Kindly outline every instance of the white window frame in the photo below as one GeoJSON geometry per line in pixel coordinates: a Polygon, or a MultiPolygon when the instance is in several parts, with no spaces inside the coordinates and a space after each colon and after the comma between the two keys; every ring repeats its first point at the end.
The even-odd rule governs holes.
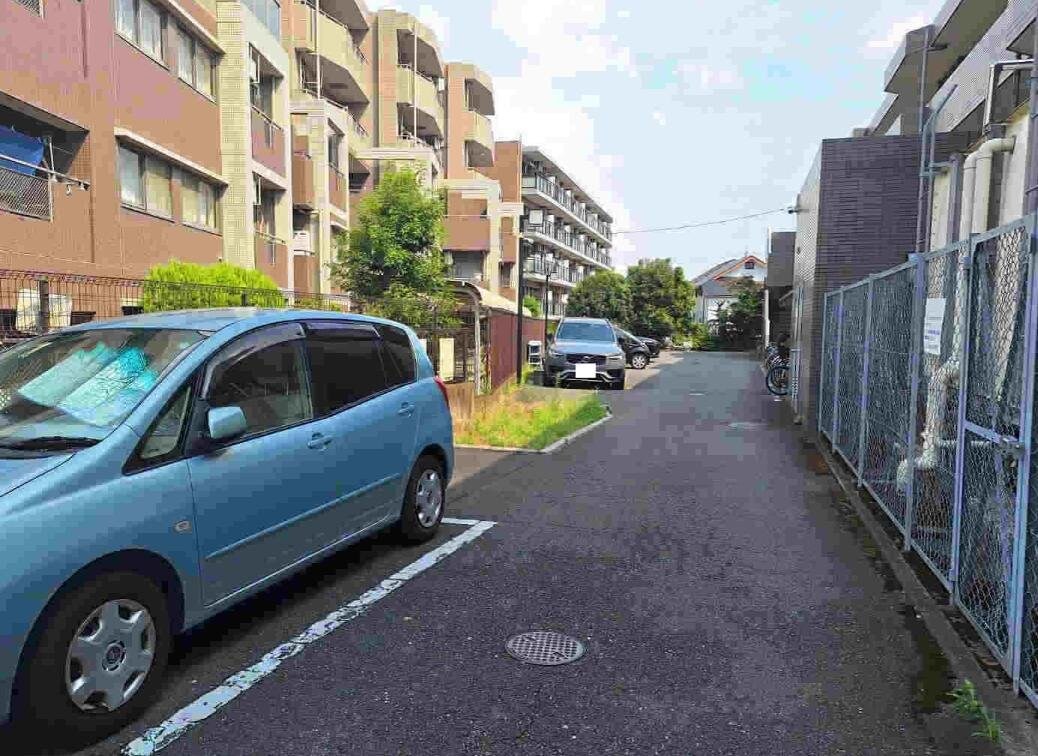
{"type": "Polygon", "coordinates": [[[177,51],[176,72],[179,79],[190,86],[208,99],[216,102],[216,64],[215,59],[210,50],[180,24],[175,24],[177,36],[177,51]],[[209,60],[209,91],[207,92],[198,85],[198,59],[203,56],[209,60]],[[182,69],[183,65],[182,56],[183,50],[182,41],[187,41],[189,49],[189,63],[186,77],[182,69]]]}
{"type": "MultiPolygon", "coordinates": [[[[132,34],[128,35],[121,30],[117,23],[115,28],[118,35],[132,44],[143,53],[162,65],[166,65],[165,59],[167,51],[168,42],[166,33],[168,24],[168,15],[163,8],[147,0],[131,0],[133,7],[133,27],[132,34]],[[141,25],[141,6],[150,6],[155,12],[159,19],[159,44],[160,48],[157,58],[154,52],[146,49],[142,44],[141,25]]],[[[123,0],[112,0],[117,4],[123,0]]],[[[112,16],[118,17],[117,11],[112,16]]]]}
{"type": "Polygon", "coordinates": [[[120,143],[119,148],[137,157],[137,174],[140,185],[143,204],[138,204],[130,201],[123,197],[121,181],[120,182],[120,202],[122,206],[143,212],[161,218],[169,220],[173,220],[172,195],[172,181],[173,167],[169,162],[161,158],[141,152],[125,145],[120,143]],[[169,212],[159,208],[148,198],[148,185],[146,167],[148,161],[163,164],[169,172],[168,180],[171,206],[169,212]]]}

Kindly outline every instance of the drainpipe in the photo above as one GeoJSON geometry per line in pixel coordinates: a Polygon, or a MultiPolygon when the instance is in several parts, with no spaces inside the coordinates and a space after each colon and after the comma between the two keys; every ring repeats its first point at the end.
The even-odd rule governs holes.
{"type": "MultiPolygon", "coordinates": [[[[1038,144],[1036,140],[1038,136],[1038,81],[1033,72],[1030,81],[1030,100],[1029,117],[1026,171],[1026,182],[1024,200],[1024,213],[1029,214],[1038,211],[1038,144]]],[[[1035,22],[1035,34],[1033,60],[1038,60],[1038,18],[1035,22]]]]}
{"type": "Polygon", "coordinates": [[[971,156],[976,155],[975,165],[974,192],[972,200],[972,216],[971,233],[982,233],[988,230],[989,204],[992,182],[993,157],[996,152],[1010,152],[1015,148],[1016,137],[990,139],[986,142],[971,156]]]}

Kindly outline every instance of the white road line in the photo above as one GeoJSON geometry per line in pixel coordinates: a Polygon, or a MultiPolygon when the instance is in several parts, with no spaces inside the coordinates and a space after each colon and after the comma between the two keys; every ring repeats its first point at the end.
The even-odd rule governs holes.
{"type": "Polygon", "coordinates": [[[473,541],[497,523],[490,521],[443,518],[444,524],[469,525],[468,529],[382,581],[359,597],[315,623],[302,633],[264,655],[260,661],[228,678],[223,683],[178,711],[158,726],[150,729],[123,748],[122,753],[128,756],[144,756],[158,752],[185,734],[188,730],[218,711],[279,667],[282,662],[300,653],[303,649],[331,633],[344,624],[363,615],[369,607],[465,545],[473,541]]]}

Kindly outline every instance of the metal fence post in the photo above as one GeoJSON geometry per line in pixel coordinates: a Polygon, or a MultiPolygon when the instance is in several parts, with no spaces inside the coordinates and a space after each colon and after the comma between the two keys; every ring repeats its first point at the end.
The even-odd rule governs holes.
{"type": "Polygon", "coordinates": [[[841,369],[842,327],[844,314],[843,305],[843,288],[837,291],[836,343],[835,347],[834,372],[832,424],[830,435],[832,448],[835,452],[838,424],[839,400],[841,369]]]}
{"type": "Polygon", "coordinates": [[[49,332],[50,320],[50,316],[49,281],[40,279],[37,283],[38,303],[38,330],[41,335],[49,332]]]}
{"type": "Polygon", "coordinates": [[[1028,272],[1025,329],[1025,347],[1023,391],[1020,419],[1020,438],[1023,453],[1020,459],[1015,520],[1016,541],[1013,558],[1010,641],[1011,674],[1015,693],[1019,693],[1020,684],[1026,565],[1030,474],[1034,403],[1036,332],[1038,325],[1038,305],[1035,292],[1036,280],[1035,262],[1034,217],[1028,221],[1027,236],[1028,272]]]}
{"type": "Polygon", "coordinates": [[[910,359],[911,383],[907,435],[907,472],[905,522],[905,537],[903,548],[905,552],[911,551],[913,542],[913,527],[914,521],[917,418],[921,364],[922,334],[924,316],[926,284],[926,258],[917,254],[914,283],[911,326],[910,359]]]}
{"type": "Polygon", "coordinates": [[[964,491],[966,401],[968,394],[967,389],[970,353],[970,331],[972,319],[972,292],[974,245],[973,241],[968,241],[958,263],[958,287],[964,287],[962,296],[964,307],[959,353],[959,396],[957,410],[955,478],[953,506],[952,547],[949,574],[949,583],[951,587],[949,600],[953,606],[958,600],[958,580],[962,511],[964,491]]]}
{"type": "Polygon", "coordinates": [[[862,344],[862,357],[863,363],[861,381],[861,390],[859,414],[859,431],[857,469],[857,485],[860,489],[864,483],[865,449],[867,418],[870,354],[872,337],[871,328],[874,277],[870,275],[865,290],[865,313],[864,336],[862,344]]]}
{"type": "Polygon", "coordinates": [[[822,323],[822,334],[820,362],[819,387],[819,406],[816,411],[818,416],[817,421],[817,432],[821,435],[823,430],[822,426],[823,418],[823,414],[821,410],[822,390],[825,385],[826,378],[828,372],[826,368],[826,353],[829,348],[828,341],[828,325],[830,301],[833,295],[830,293],[823,296],[822,323]]]}

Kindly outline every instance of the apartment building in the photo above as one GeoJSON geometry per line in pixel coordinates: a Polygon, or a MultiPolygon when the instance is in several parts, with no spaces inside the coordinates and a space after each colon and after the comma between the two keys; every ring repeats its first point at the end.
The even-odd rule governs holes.
{"type": "Polygon", "coordinates": [[[217,70],[227,51],[220,35],[216,0],[182,0],[174,5],[142,0],[90,3],[73,0],[0,0],[0,21],[4,43],[0,48],[0,163],[0,267],[115,276],[137,276],[172,257],[209,264],[223,256],[226,218],[221,202],[228,185],[221,136],[221,85],[217,70]]]}
{"type": "Polygon", "coordinates": [[[1038,5],[1034,0],[947,0],[932,23],[908,33],[887,67],[884,83],[887,97],[870,125],[870,134],[919,133],[930,120],[930,133],[958,135],[963,146],[944,161],[936,161],[925,189],[928,197],[920,250],[935,249],[1023,216],[1028,154],[1028,104],[1031,67],[1028,61],[1034,51],[1034,22],[1038,5]],[[920,92],[926,107],[920,110],[920,92]]]}
{"type": "Polygon", "coordinates": [[[351,211],[363,191],[373,186],[372,162],[367,153],[372,149],[376,107],[375,19],[360,0],[293,0],[284,29],[285,45],[291,49],[291,83],[290,87],[292,195],[291,247],[298,290],[329,292],[331,285],[327,265],[336,258],[340,240],[349,228],[351,211]]]}
{"type": "Polygon", "coordinates": [[[555,162],[540,149],[532,146],[522,148],[521,194],[523,205],[520,246],[524,283],[521,295],[534,297],[546,308],[549,318],[558,318],[564,315],[569,294],[578,283],[593,272],[612,269],[612,217],[555,162]]]}

